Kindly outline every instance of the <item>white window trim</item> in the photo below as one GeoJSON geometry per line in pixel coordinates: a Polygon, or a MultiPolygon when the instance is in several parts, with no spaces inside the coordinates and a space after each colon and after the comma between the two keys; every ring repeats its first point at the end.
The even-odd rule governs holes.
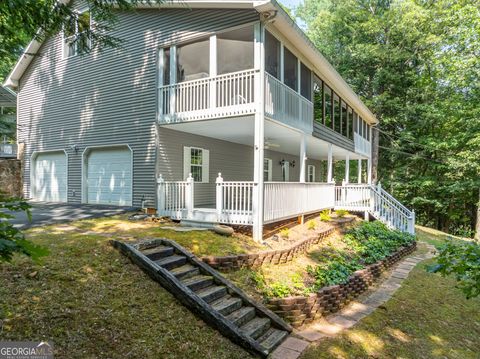
{"type": "Polygon", "coordinates": [[[209,183],[209,150],[202,148],[191,146],[184,146],[184,166],[183,177],[184,179],[188,178],[191,172],[191,150],[194,149],[202,151],[202,180],[196,183],[209,183]]]}
{"type": "MultiPolygon", "coordinates": [[[[66,55],[66,41],[68,37],[65,37],[64,28],[62,31],[62,59],[66,59],[74,57],[78,55],[78,51],[77,44],[75,44],[75,51],[73,55],[66,55]]],[[[89,25],[91,30],[93,27],[93,23],[92,16],[91,12],[89,8],[81,8],[83,9],[76,10],[77,17],[85,12],[90,12],[90,23],[89,25]]],[[[77,36],[78,30],[78,18],[75,23],[75,34],[69,37],[73,37],[77,36]]],[[[91,46],[91,41],[89,38],[89,46],[91,46]]]]}
{"type": "MultiPolygon", "coordinates": [[[[267,181],[271,182],[272,180],[272,163],[273,163],[272,159],[268,158],[263,158],[265,159],[263,160],[268,162],[267,173],[267,181]]],[[[264,175],[266,171],[265,170],[265,162],[264,165],[264,175]]]]}
{"type": "Polygon", "coordinates": [[[307,181],[310,182],[315,182],[316,180],[316,169],[314,165],[308,165],[307,168],[307,181]],[[313,178],[310,178],[311,177],[313,178]]]}

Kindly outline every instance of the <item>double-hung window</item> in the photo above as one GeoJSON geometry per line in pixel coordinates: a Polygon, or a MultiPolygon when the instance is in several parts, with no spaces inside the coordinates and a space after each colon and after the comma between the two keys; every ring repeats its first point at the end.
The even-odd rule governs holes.
{"type": "Polygon", "coordinates": [[[201,148],[194,147],[190,147],[184,146],[184,178],[188,178],[191,173],[195,182],[209,183],[209,150],[201,148]]]}
{"type": "Polygon", "coordinates": [[[88,35],[92,25],[91,14],[89,10],[86,10],[74,13],[74,17],[73,15],[63,29],[63,57],[65,58],[77,55],[80,49],[88,49],[91,45],[90,39],[88,35]]]}

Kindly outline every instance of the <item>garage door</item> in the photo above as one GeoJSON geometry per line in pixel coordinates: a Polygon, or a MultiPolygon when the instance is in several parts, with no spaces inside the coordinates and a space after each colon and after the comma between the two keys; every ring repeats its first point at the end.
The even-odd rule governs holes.
{"type": "Polygon", "coordinates": [[[36,154],[32,159],[32,196],[35,200],[51,202],[67,202],[67,155],[62,151],[59,152],[46,152],[36,154]]]}
{"type": "Polygon", "coordinates": [[[86,199],[87,203],[98,204],[121,205],[132,205],[132,155],[130,149],[122,147],[123,148],[99,149],[93,149],[87,154],[86,165],[87,170],[86,177],[86,199]]]}

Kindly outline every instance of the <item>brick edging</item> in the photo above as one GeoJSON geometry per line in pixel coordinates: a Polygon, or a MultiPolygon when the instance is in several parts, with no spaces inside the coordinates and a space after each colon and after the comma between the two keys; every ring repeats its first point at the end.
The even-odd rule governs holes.
{"type": "Polygon", "coordinates": [[[312,245],[317,244],[323,239],[332,234],[336,229],[354,221],[356,219],[352,217],[349,221],[345,220],[332,224],[332,227],[295,243],[290,247],[277,250],[270,250],[257,253],[247,254],[241,254],[226,256],[207,256],[199,258],[205,263],[216,269],[226,271],[237,270],[241,268],[257,268],[269,264],[283,264],[291,261],[297,256],[306,252],[312,245]]]}
{"type": "Polygon", "coordinates": [[[415,242],[407,247],[403,247],[393,254],[383,260],[356,271],[351,275],[345,284],[330,286],[321,288],[318,292],[305,296],[297,296],[271,299],[267,302],[267,306],[273,311],[281,317],[287,320],[293,327],[297,328],[312,321],[320,316],[336,312],[357,296],[368,289],[381,274],[396,263],[405,256],[413,252],[416,248],[417,243],[415,242]]]}

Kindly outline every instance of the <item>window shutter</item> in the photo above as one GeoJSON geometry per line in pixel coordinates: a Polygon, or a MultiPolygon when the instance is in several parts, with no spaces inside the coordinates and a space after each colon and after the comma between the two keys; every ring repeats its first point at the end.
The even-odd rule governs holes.
{"type": "Polygon", "coordinates": [[[184,146],[184,162],[183,179],[185,180],[188,178],[189,174],[191,171],[191,147],[184,146]]]}
{"type": "Polygon", "coordinates": [[[209,181],[209,150],[203,149],[202,150],[202,182],[204,183],[208,183],[209,181]]]}

